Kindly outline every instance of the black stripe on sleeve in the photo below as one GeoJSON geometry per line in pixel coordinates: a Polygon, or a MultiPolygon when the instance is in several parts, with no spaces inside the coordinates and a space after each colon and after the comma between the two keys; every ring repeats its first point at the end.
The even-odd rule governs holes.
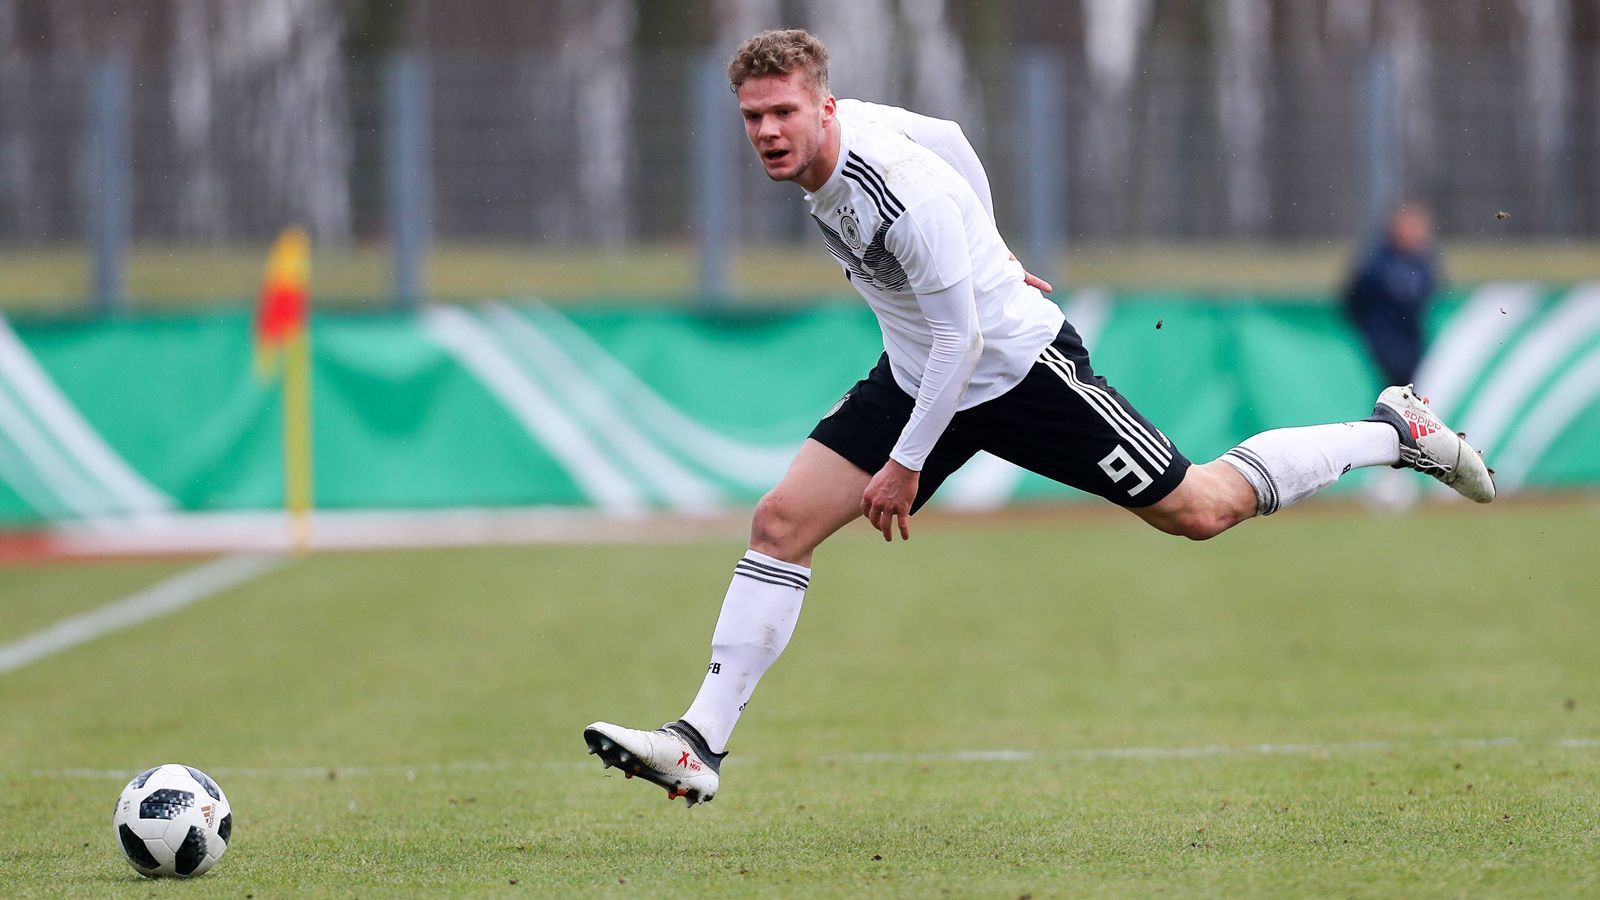
{"type": "Polygon", "coordinates": [[[847,152],[848,160],[845,167],[849,168],[852,162],[869,178],[875,182],[884,195],[889,206],[896,216],[906,208],[889,189],[881,175],[854,152],[847,152]]]}
{"type": "Polygon", "coordinates": [[[868,196],[877,210],[882,221],[886,223],[892,222],[892,218],[877,190],[859,174],[853,171],[847,165],[842,173],[844,177],[856,183],[868,196]]]}

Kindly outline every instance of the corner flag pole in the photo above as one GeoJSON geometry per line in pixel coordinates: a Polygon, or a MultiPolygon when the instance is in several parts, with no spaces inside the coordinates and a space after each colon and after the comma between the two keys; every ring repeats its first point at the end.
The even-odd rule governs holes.
{"type": "Polygon", "coordinates": [[[285,486],[285,496],[289,519],[290,542],[296,552],[304,552],[309,549],[312,528],[313,488],[313,469],[311,423],[311,373],[309,327],[288,340],[285,349],[284,382],[283,386],[285,486]]]}
{"type": "Polygon", "coordinates": [[[313,501],[313,463],[311,421],[311,373],[309,307],[310,242],[305,230],[293,225],[280,234],[271,248],[256,321],[257,373],[266,379],[282,373],[285,506],[286,504],[290,545],[299,553],[310,549],[313,501]]]}

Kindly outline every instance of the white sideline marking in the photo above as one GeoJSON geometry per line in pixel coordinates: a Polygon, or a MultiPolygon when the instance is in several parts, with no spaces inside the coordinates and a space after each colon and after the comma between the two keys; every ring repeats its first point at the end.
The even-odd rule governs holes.
{"type": "Polygon", "coordinates": [[[14,642],[0,646],[0,674],[16,670],[41,659],[102,636],[165,615],[254,578],[282,565],[284,560],[278,557],[240,555],[214,560],[146,589],[86,613],[68,618],[14,642]]]}
{"type": "MultiPolygon", "coordinates": [[[[419,510],[319,510],[312,514],[311,547],[316,550],[392,549],[396,548],[544,544],[667,542],[714,539],[742,540],[748,533],[748,516],[673,518],[649,516],[622,518],[599,510],[550,507],[419,510]]],[[[141,555],[183,553],[287,553],[293,549],[286,514],[279,510],[171,514],[141,519],[136,528],[115,519],[56,523],[46,532],[48,553],[63,556],[141,555]]]]}
{"type": "MultiPolygon", "coordinates": [[[[1240,745],[1146,746],[1085,748],[1046,752],[1000,749],[919,753],[877,752],[822,755],[815,758],[816,764],[835,765],[996,762],[1021,763],[1072,760],[1168,760],[1225,757],[1280,756],[1328,756],[1347,753],[1380,752],[1410,748],[1471,750],[1513,747],[1572,749],[1600,749],[1600,738],[1564,738],[1547,741],[1532,741],[1509,737],[1407,741],[1369,741],[1334,743],[1271,743],[1240,745]]],[[[402,775],[412,780],[419,775],[593,769],[595,761],[584,758],[537,762],[458,761],[449,763],[294,767],[222,767],[206,770],[216,778],[292,777],[301,778],[402,775]]],[[[143,769],[61,768],[9,773],[0,771],[0,778],[19,777],[50,779],[117,780],[131,778],[143,769]]],[[[735,756],[727,761],[740,767],[762,764],[761,758],[735,756]]]]}

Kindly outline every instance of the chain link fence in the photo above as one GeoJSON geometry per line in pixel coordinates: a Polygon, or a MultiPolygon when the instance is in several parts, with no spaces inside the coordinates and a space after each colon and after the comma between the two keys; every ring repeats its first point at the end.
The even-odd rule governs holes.
{"type": "MultiPolygon", "coordinates": [[[[306,224],[323,246],[378,246],[393,259],[374,293],[414,300],[428,293],[427,259],[441,247],[590,248],[660,246],[697,254],[701,291],[718,294],[740,248],[808,242],[814,236],[795,187],[768,183],[747,145],[717,57],[687,52],[585,65],[534,55],[433,55],[296,67],[283,77],[196,80],[177,70],[132,68],[113,59],[15,58],[0,67],[0,248],[83,246],[97,273],[94,291],[114,307],[128,248],[144,245],[258,245],[289,221],[306,224]]],[[[1444,236],[1475,233],[1503,209],[1512,212],[1499,233],[1534,239],[1593,239],[1600,229],[1600,59],[1579,56],[1554,75],[1515,55],[1435,48],[1425,69],[1379,54],[1339,59],[1276,59],[1240,73],[1212,55],[1157,51],[1128,79],[1110,84],[1076,54],[1039,51],[970,67],[963,109],[923,110],[959,119],[988,166],[1003,231],[1036,256],[1091,243],[1351,240],[1402,196],[1432,205],[1444,236]]],[[[852,95],[847,72],[833,84],[840,96],[852,95]]],[[[881,102],[909,103],[892,88],[881,102]]]]}

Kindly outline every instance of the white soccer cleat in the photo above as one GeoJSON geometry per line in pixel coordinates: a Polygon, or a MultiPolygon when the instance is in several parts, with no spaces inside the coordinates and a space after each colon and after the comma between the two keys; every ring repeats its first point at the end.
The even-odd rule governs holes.
{"type": "Polygon", "coordinates": [[[684,797],[688,806],[711,801],[718,791],[720,763],[726,754],[712,754],[702,736],[691,725],[679,719],[653,731],[631,729],[605,722],[594,722],[583,731],[590,754],[598,755],[605,766],[620,768],[628,779],[638,776],[667,789],[668,800],[684,797]]]}
{"type": "Polygon", "coordinates": [[[1396,468],[1411,468],[1429,475],[1475,502],[1487,503],[1495,499],[1496,491],[1492,470],[1483,462],[1482,453],[1467,443],[1465,434],[1452,431],[1429,408],[1427,400],[1418,396],[1412,385],[1387,387],[1379,396],[1371,420],[1388,423],[1400,431],[1401,459],[1396,468]]]}

